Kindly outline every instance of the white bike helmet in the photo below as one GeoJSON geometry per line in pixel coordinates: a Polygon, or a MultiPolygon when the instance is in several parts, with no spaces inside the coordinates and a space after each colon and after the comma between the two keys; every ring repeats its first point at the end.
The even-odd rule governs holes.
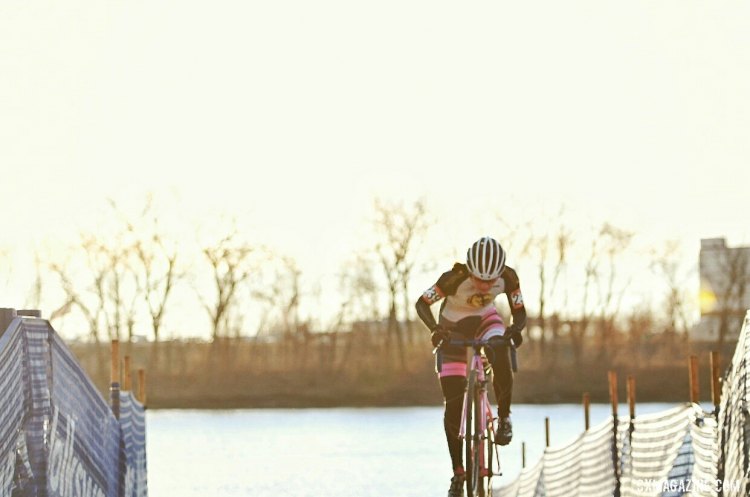
{"type": "Polygon", "coordinates": [[[467,251],[467,267],[470,273],[476,277],[483,280],[492,280],[498,278],[504,269],[506,256],[505,252],[499,243],[489,236],[485,236],[474,243],[467,251]]]}

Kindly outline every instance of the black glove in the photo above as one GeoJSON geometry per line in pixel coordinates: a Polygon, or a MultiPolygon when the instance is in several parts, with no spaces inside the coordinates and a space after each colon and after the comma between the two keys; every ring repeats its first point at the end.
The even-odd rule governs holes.
{"type": "Polygon", "coordinates": [[[520,330],[517,330],[511,327],[507,330],[509,333],[509,337],[514,347],[518,348],[522,345],[523,341],[523,337],[520,330]]]}
{"type": "Polygon", "coordinates": [[[434,347],[437,347],[440,343],[444,341],[448,341],[450,337],[450,332],[442,325],[438,324],[432,329],[431,336],[431,342],[434,347]]]}

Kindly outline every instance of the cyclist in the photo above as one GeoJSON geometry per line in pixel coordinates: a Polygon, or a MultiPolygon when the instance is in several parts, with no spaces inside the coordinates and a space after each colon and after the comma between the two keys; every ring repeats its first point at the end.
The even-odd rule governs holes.
{"type": "MultiPolygon", "coordinates": [[[[518,277],[514,269],[505,265],[506,254],[500,244],[493,238],[486,236],[476,241],[468,250],[465,264],[456,263],[451,270],[442,274],[434,285],[425,291],[416,303],[417,313],[431,332],[431,341],[434,347],[448,339],[450,330],[485,339],[495,336],[508,336],[515,347],[519,347],[523,341],[521,331],[526,323],[526,313],[518,277]],[[502,293],[506,294],[512,315],[512,325],[506,328],[494,305],[495,298],[502,293]],[[429,307],[444,298],[437,322],[429,307]],[[466,323],[473,323],[468,330],[466,323]]],[[[464,392],[466,387],[466,353],[464,348],[445,346],[439,351],[442,357],[439,379],[444,399],[444,426],[454,473],[448,497],[462,496],[465,476],[462,455],[462,444],[458,436],[464,392]]],[[[510,416],[513,380],[510,357],[510,350],[506,344],[493,346],[487,355],[492,365],[494,374],[493,385],[498,405],[499,424],[494,441],[500,445],[507,445],[512,440],[512,426],[510,416]]]]}

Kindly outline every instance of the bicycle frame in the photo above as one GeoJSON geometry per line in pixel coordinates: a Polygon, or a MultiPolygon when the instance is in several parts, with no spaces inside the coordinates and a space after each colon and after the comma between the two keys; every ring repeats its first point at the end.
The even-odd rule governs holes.
{"type": "Polygon", "coordinates": [[[467,476],[466,484],[468,497],[486,497],[492,494],[491,483],[492,477],[495,473],[492,463],[492,451],[494,447],[491,440],[494,432],[494,419],[492,415],[492,409],[487,393],[487,380],[482,352],[483,345],[474,342],[473,346],[474,352],[468,367],[467,387],[465,392],[459,432],[459,438],[464,441],[466,458],[467,476]]]}
{"type": "Polygon", "coordinates": [[[464,396],[458,438],[463,440],[466,453],[467,476],[466,481],[468,497],[488,497],[492,495],[491,480],[494,475],[501,475],[498,453],[493,441],[494,433],[494,418],[492,412],[492,405],[489,400],[487,392],[488,377],[485,372],[483,349],[493,340],[503,341],[511,347],[512,364],[515,371],[515,350],[507,338],[495,337],[489,340],[469,340],[463,339],[457,340],[451,339],[447,344],[473,348],[473,355],[467,366],[467,386],[464,396]],[[494,458],[497,463],[497,472],[492,466],[494,448],[494,458]]]}
{"type": "MultiPolygon", "coordinates": [[[[487,392],[488,379],[485,373],[483,347],[496,343],[503,343],[510,347],[511,365],[513,372],[517,371],[516,351],[509,337],[492,337],[488,339],[466,339],[462,334],[453,334],[447,341],[441,341],[432,352],[436,354],[443,345],[469,347],[473,348],[473,355],[467,366],[467,386],[464,396],[458,438],[463,441],[466,455],[466,484],[468,497],[491,497],[492,493],[491,480],[494,475],[501,476],[501,471],[498,451],[494,443],[494,419],[487,392]],[[493,469],[493,456],[497,463],[497,473],[493,469]]],[[[441,355],[437,355],[438,372],[442,364],[441,355]]]]}
{"type": "MultiPolygon", "coordinates": [[[[481,353],[475,350],[467,371],[467,379],[473,369],[476,373],[477,387],[479,390],[482,407],[480,410],[481,415],[480,422],[480,426],[487,426],[487,419],[493,420],[492,415],[491,405],[488,398],[486,386],[487,380],[481,353]]],[[[469,399],[469,395],[474,393],[467,388],[464,397],[459,435],[459,439],[465,439],[466,433],[466,411],[467,403],[469,399]]]]}

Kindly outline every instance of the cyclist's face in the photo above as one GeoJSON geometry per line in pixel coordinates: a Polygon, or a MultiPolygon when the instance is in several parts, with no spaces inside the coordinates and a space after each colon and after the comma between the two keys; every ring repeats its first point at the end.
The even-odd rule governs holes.
{"type": "Polygon", "coordinates": [[[485,293],[489,291],[492,286],[496,283],[499,278],[495,278],[491,280],[484,280],[471,275],[472,282],[479,292],[485,293]]]}

